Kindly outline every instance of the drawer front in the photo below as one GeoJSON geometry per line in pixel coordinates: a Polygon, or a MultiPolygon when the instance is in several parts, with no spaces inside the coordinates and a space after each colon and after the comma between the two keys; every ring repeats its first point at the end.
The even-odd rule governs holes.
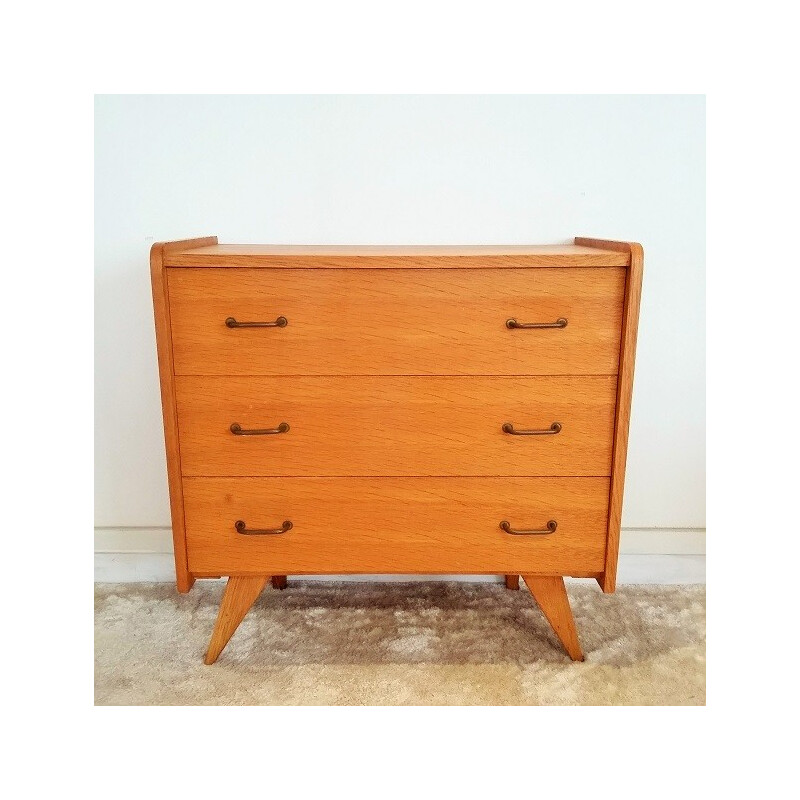
{"type": "Polygon", "coordinates": [[[588,575],[601,571],[604,567],[609,480],[605,478],[435,478],[183,478],[189,570],[196,575],[351,573],[475,573],[518,574],[549,572],[571,575],[588,575]],[[504,519],[514,528],[545,529],[549,520],[558,522],[555,532],[542,535],[512,535],[499,528],[504,519]],[[269,535],[247,535],[236,532],[235,523],[241,519],[248,529],[278,529],[286,519],[293,523],[289,532],[269,535]]]}
{"type": "Polygon", "coordinates": [[[618,366],[625,268],[595,268],[459,270],[290,270],[169,268],[168,281],[175,373],[181,375],[500,375],[616,374],[618,366]],[[505,324],[510,318],[522,323],[552,323],[566,318],[565,328],[509,329],[505,324]],[[284,327],[227,327],[228,317],[240,322],[274,322],[283,316],[288,322],[284,327]]]}
{"type": "Polygon", "coordinates": [[[187,476],[507,476],[605,476],[610,474],[616,386],[614,376],[505,378],[499,377],[240,377],[178,376],[176,383],[182,471],[187,476]],[[544,431],[534,435],[516,435],[502,430],[503,423],[511,423],[514,430],[544,431]],[[248,435],[248,431],[277,430],[280,423],[288,423],[289,431],[248,435]],[[243,429],[238,435],[230,430],[234,423],[243,429]]]}

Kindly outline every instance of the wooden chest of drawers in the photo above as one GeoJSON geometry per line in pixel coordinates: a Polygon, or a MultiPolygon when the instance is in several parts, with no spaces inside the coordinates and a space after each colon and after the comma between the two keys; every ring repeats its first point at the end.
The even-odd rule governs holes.
{"type": "Polygon", "coordinates": [[[595,577],[605,592],[614,591],[643,256],[640,245],[578,238],[574,245],[526,247],[331,247],[221,246],[212,238],[154,244],[151,265],[178,590],[188,591],[197,577],[230,576],[205,662],[213,663],[270,577],[280,587],[290,574],[501,574],[512,589],[521,575],[572,658],[582,658],[562,576],[595,577]]]}

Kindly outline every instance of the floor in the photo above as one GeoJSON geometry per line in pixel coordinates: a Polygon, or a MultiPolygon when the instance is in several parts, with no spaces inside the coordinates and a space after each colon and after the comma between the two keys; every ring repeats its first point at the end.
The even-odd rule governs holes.
{"type": "Polygon", "coordinates": [[[95,702],[99,705],[701,705],[705,703],[705,587],[701,585],[627,585],[605,596],[593,582],[571,582],[568,588],[586,662],[574,663],[569,660],[527,590],[511,591],[497,583],[356,583],[291,580],[284,592],[267,587],[214,666],[202,664],[224,583],[201,580],[188,595],[179,595],[170,583],[95,584],[95,702]]]}

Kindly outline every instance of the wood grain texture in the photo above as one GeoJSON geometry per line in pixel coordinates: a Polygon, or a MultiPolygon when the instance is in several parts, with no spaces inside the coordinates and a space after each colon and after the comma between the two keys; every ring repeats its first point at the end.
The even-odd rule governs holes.
{"type": "Polygon", "coordinates": [[[606,247],[615,251],[627,249],[630,255],[630,266],[626,275],[617,397],[611,484],[610,491],[606,563],[602,578],[598,581],[604,593],[615,591],[618,559],[631,406],[637,336],[643,272],[643,249],[640,244],[576,238],[576,244],[598,247],[606,247]]]}
{"type": "Polygon", "coordinates": [[[484,476],[603,476],[610,475],[617,379],[612,376],[507,378],[489,377],[230,377],[178,376],[176,388],[183,474],[189,476],[484,476]],[[559,433],[536,436],[514,436],[501,431],[504,422],[512,422],[516,428],[548,429],[556,421],[563,427],[559,433]],[[278,435],[236,436],[229,429],[234,422],[246,429],[274,428],[287,421],[290,431],[278,435]]]}
{"type": "Polygon", "coordinates": [[[184,525],[179,437],[173,379],[174,375],[171,330],[166,272],[164,265],[164,258],[175,250],[190,247],[201,247],[216,244],[216,236],[198,239],[167,243],[161,242],[153,244],[150,253],[150,266],[159,372],[167,466],[177,588],[181,592],[188,592],[195,581],[188,570],[184,525]]]}
{"type": "Polygon", "coordinates": [[[602,478],[184,478],[184,495],[190,571],[196,574],[322,574],[339,573],[551,574],[594,575],[604,566],[609,480],[602,478]],[[516,536],[502,532],[498,523],[507,519],[515,528],[542,528],[553,518],[559,525],[552,535],[516,536]],[[241,519],[251,528],[276,528],[289,519],[294,527],[283,535],[250,536],[237,533],[233,524],[241,519]]]}
{"type": "Polygon", "coordinates": [[[575,246],[583,246],[598,250],[627,254],[626,264],[630,264],[630,256],[632,243],[624,241],[610,240],[586,237],[574,237],[575,246]]]}
{"type": "Polygon", "coordinates": [[[426,269],[536,267],[600,267],[628,265],[627,251],[609,252],[608,248],[599,248],[571,245],[436,246],[302,246],[280,245],[243,245],[228,244],[173,250],[168,255],[167,264],[171,266],[224,267],[341,269],[380,268],[426,269]]]}
{"type": "Polygon", "coordinates": [[[170,268],[169,286],[176,374],[213,375],[512,375],[617,374],[625,268],[592,269],[484,270],[324,270],[190,269],[170,268]],[[281,314],[288,319],[287,327],[231,329],[224,324],[229,316],[241,321],[275,320],[281,314]],[[569,321],[564,329],[508,330],[506,320],[513,317],[521,322],[553,322],[562,317],[569,321]]]}
{"type": "Polygon", "coordinates": [[[584,660],[577,634],[576,628],[563,578],[559,576],[538,576],[522,574],[522,576],[528,588],[572,660],[577,661],[584,660]]]}
{"type": "Polygon", "coordinates": [[[208,649],[204,660],[205,664],[209,665],[214,663],[265,586],[268,576],[259,576],[247,577],[233,576],[228,579],[208,649]]]}
{"type": "Polygon", "coordinates": [[[178,589],[187,592],[196,576],[230,574],[262,581],[275,574],[278,586],[286,573],[494,573],[526,576],[560,625],[565,645],[580,653],[561,575],[595,576],[605,592],[615,588],[643,257],[641,245],[578,237],[574,245],[534,247],[334,247],[220,246],[213,237],[153,245],[151,263],[178,589]],[[510,437],[497,431],[482,439],[488,417],[528,427],[525,418],[557,407],[573,421],[556,437],[510,437]],[[230,410],[242,415],[292,415],[290,435],[264,438],[234,437],[228,432],[230,410]],[[285,536],[248,537],[235,533],[233,522],[249,514],[257,527],[271,527],[290,517],[296,526],[285,536]],[[507,517],[515,527],[537,527],[552,517],[560,522],[554,536],[516,537],[501,532],[497,522],[507,517]],[[180,478],[185,474],[385,475],[446,475],[452,477],[302,477],[180,478]],[[284,329],[227,329],[224,318],[273,319],[281,314],[290,319],[284,329]],[[504,320],[553,321],[562,315],[570,321],[564,330],[508,331],[504,320]],[[560,473],[611,477],[519,477],[560,473]],[[606,433],[585,434],[587,422],[606,433]]]}

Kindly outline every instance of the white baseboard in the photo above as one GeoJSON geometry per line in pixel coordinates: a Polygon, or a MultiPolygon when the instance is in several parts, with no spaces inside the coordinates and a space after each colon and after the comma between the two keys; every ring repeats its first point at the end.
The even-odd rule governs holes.
{"type": "MultiPolygon", "coordinates": [[[[618,576],[618,583],[705,583],[705,529],[628,528],[622,530],[618,576]]],[[[171,532],[169,528],[152,527],[148,528],[95,528],[95,580],[99,582],[173,582],[174,578],[171,532]]],[[[384,576],[314,576],[307,579],[330,580],[374,580],[397,581],[443,579],[470,581],[498,581],[497,576],[384,576]]]]}

